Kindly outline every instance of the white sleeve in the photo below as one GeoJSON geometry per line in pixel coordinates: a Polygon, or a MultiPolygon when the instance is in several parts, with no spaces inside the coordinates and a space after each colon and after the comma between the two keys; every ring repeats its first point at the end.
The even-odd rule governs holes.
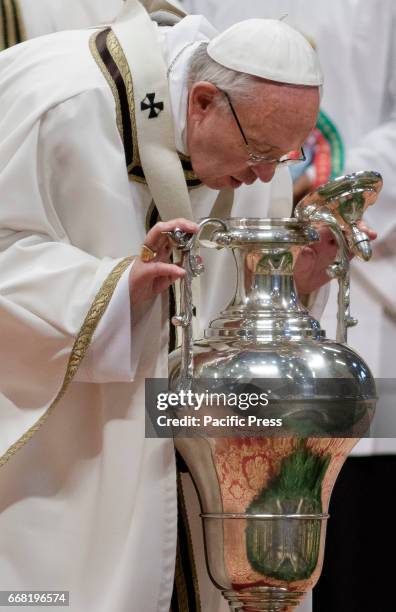
{"type": "Polygon", "coordinates": [[[386,123],[369,133],[360,141],[359,145],[347,152],[345,171],[349,173],[359,170],[375,170],[381,173],[384,180],[383,188],[377,202],[373,207],[369,207],[363,218],[378,232],[379,240],[386,238],[396,227],[396,182],[394,178],[396,174],[396,115],[393,120],[386,123]]]}
{"type": "MultiPolygon", "coordinates": [[[[378,241],[386,239],[388,234],[396,228],[396,157],[395,153],[396,149],[396,72],[394,68],[396,60],[396,40],[394,36],[388,64],[386,95],[384,96],[383,105],[385,109],[381,123],[362,137],[360,141],[346,152],[345,171],[348,173],[360,170],[376,170],[382,174],[384,181],[383,188],[376,204],[368,209],[365,214],[365,219],[378,233],[378,241]]],[[[396,20],[395,16],[392,17],[393,29],[396,20]]]]}
{"type": "Polygon", "coordinates": [[[67,2],[50,0],[19,0],[20,7],[25,27],[26,33],[28,39],[44,35],[63,30],[81,29],[87,27],[103,24],[110,23],[120,11],[122,7],[122,0],[68,0],[67,2]]]}
{"type": "MultiPolygon", "coordinates": [[[[124,160],[115,158],[113,142],[100,129],[100,122],[106,108],[94,114],[96,98],[89,91],[60,104],[50,111],[43,121],[42,138],[45,148],[41,155],[43,167],[43,192],[49,191],[47,198],[51,201],[64,230],[76,237],[80,246],[98,249],[98,234],[103,231],[104,224],[111,231],[116,226],[119,235],[131,242],[131,251],[136,241],[136,236],[130,236],[120,220],[115,204],[126,196],[121,189],[122,181],[127,181],[124,160]],[[79,202],[83,214],[70,206],[70,202],[79,202]],[[87,116],[91,116],[89,126],[83,131],[87,116]],[[99,152],[100,156],[93,154],[92,141],[99,152]],[[106,215],[102,218],[98,211],[106,208],[106,215]],[[68,174],[61,171],[65,165],[68,169],[68,174]],[[91,130],[96,130],[95,138],[92,138],[91,130]],[[111,179],[104,181],[107,172],[111,179]]],[[[144,345],[155,299],[131,310],[129,290],[129,266],[118,282],[107,308],[98,324],[84,358],[74,377],[75,382],[104,383],[133,382],[144,345]]],[[[118,253],[111,242],[107,242],[107,248],[102,250],[118,253]]],[[[133,209],[131,201],[126,201],[126,207],[133,209]]]]}
{"type": "Polygon", "coordinates": [[[97,327],[85,357],[74,379],[77,382],[93,382],[97,383],[120,382],[130,382],[134,379],[142,350],[149,334],[150,320],[154,300],[150,302],[145,302],[142,306],[131,309],[129,287],[129,275],[133,262],[124,272],[117,286],[107,309],[97,327]]]}
{"type": "MultiPolygon", "coordinates": [[[[124,154],[100,127],[101,113],[92,94],[71,98],[35,119],[31,116],[39,111],[21,95],[15,98],[12,85],[0,88],[0,189],[2,196],[0,214],[0,391],[9,400],[6,417],[1,406],[0,455],[42,418],[71,381],[84,356],[124,272],[130,265],[135,243],[130,238],[131,220],[136,218],[128,190],[121,190],[122,182],[128,183],[124,165],[119,163],[124,154]],[[111,237],[116,233],[120,238],[116,241],[103,244],[107,234],[111,237]],[[111,182],[105,184],[106,171],[111,177],[111,182]]],[[[129,321],[124,333],[130,335],[131,326],[129,321]]]]}

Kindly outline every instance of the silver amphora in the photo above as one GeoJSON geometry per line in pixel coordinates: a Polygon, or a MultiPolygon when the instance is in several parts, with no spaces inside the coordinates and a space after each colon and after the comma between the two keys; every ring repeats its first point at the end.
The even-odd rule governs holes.
{"type": "Polygon", "coordinates": [[[231,610],[285,612],[293,611],[318,580],[322,565],[330,494],[343,463],[360,436],[368,430],[375,408],[376,396],[375,383],[367,365],[346,343],[346,329],[356,322],[349,316],[349,255],[353,250],[366,261],[370,255],[369,242],[356,226],[366,207],[374,202],[382,185],[381,176],[371,172],[360,172],[331,182],[298,204],[295,218],[283,219],[232,218],[227,220],[203,220],[202,229],[211,226],[210,243],[233,251],[237,269],[237,286],[233,300],[209,326],[201,339],[193,341],[191,278],[203,271],[193,251],[198,239],[176,231],[172,237],[183,253],[183,264],[187,271],[181,287],[181,312],[173,321],[183,329],[182,346],[170,355],[170,386],[174,389],[191,389],[209,380],[234,390],[239,384],[252,386],[257,379],[274,389],[268,408],[272,416],[282,417],[286,424],[281,435],[268,435],[268,429],[250,436],[230,428],[220,433],[202,430],[189,437],[175,437],[175,444],[190,472],[200,499],[208,573],[228,601],[231,610]],[[319,324],[300,301],[296,291],[293,275],[294,264],[301,249],[319,239],[318,230],[325,226],[331,229],[339,245],[338,257],[329,272],[339,280],[340,288],[338,327],[338,341],[329,340],[319,324]]]}

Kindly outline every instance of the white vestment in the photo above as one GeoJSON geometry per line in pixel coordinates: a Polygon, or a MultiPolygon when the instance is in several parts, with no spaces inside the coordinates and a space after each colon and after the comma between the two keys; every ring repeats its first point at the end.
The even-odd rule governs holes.
{"type": "MultiPolygon", "coordinates": [[[[8,401],[2,403],[1,454],[31,428],[45,412],[62,385],[73,344],[96,294],[115,266],[127,256],[138,253],[146,232],[145,221],[151,198],[146,186],[128,181],[123,146],[116,126],[114,96],[88,49],[90,31],[63,33],[37,39],[4,52],[0,57],[1,119],[0,127],[1,245],[0,267],[1,389],[8,401]]],[[[147,323],[135,333],[147,333],[138,356],[134,329],[132,347],[136,373],[121,382],[117,360],[109,361],[107,371],[91,372],[91,380],[102,384],[72,382],[49,418],[1,469],[1,589],[69,589],[72,609],[77,612],[147,610],[168,612],[173,580],[176,533],[176,498],[173,441],[144,438],[144,378],[167,376],[167,303],[159,297],[141,313],[133,312],[132,318],[144,317],[147,323]]],[[[129,324],[123,333],[130,335],[129,324]]]]}
{"type": "Polygon", "coordinates": [[[7,48],[25,40],[63,30],[75,29],[111,23],[122,8],[123,0],[7,0],[0,4],[0,50],[7,48]]]}
{"type": "MultiPolygon", "coordinates": [[[[10,402],[2,407],[1,445],[3,451],[31,427],[48,407],[62,384],[73,343],[98,290],[118,262],[137,252],[145,233],[145,213],[151,199],[144,187],[128,183],[123,149],[115,121],[113,95],[90,53],[87,42],[92,32],[82,31],[61,34],[35,40],[3,53],[0,59],[1,89],[1,118],[0,183],[2,192],[0,277],[2,346],[0,388],[10,402]]],[[[144,439],[144,376],[167,376],[167,307],[161,298],[151,304],[148,315],[152,337],[142,347],[134,380],[118,383],[117,362],[113,362],[104,384],[72,383],[47,422],[1,469],[1,589],[70,589],[71,609],[80,612],[93,611],[168,610],[172,587],[176,530],[176,495],[172,441],[144,439]]]]}
{"type": "Polygon", "coordinates": [[[85,28],[94,25],[106,24],[113,20],[121,8],[123,0],[22,0],[18,0],[19,2],[26,33],[28,39],[59,31],[80,28],[85,28]]]}
{"type": "MultiPolygon", "coordinates": [[[[123,332],[131,347],[128,364],[118,362],[126,352],[111,351],[103,322],[110,317],[103,304],[110,300],[113,316],[125,315],[125,281],[129,255],[137,254],[146,232],[145,222],[151,199],[146,185],[128,181],[123,145],[116,124],[114,96],[87,47],[92,30],[61,33],[36,39],[0,54],[0,186],[2,197],[0,212],[0,311],[1,345],[0,380],[2,395],[0,444],[4,464],[0,471],[0,529],[2,536],[0,564],[1,590],[70,590],[70,609],[74,612],[155,612],[168,612],[173,580],[176,534],[176,497],[173,441],[144,438],[144,378],[167,376],[168,308],[162,297],[133,310],[123,332]],[[46,411],[62,387],[70,358],[88,347],[90,321],[85,318],[95,299],[96,307],[90,317],[95,320],[102,309],[104,313],[82,367],[45,422],[46,411]],[[103,359],[100,346],[107,348],[103,359]],[[81,343],[73,348],[77,336],[81,343]]],[[[185,114],[187,94],[184,78],[187,60],[182,53],[169,78],[178,147],[185,150],[185,114]]],[[[165,59],[170,66],[185,41],[210,28],[198,17],[161,33],[165,59]]],[[[202,187],[192,192],[193,207],[198,217],[209,212],[218,192],[202,187]]]]}

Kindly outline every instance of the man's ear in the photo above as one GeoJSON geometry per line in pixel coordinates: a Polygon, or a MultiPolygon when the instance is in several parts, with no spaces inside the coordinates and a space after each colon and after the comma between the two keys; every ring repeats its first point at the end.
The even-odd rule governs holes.
{"type": "Polygon", "coordinates": [[[214,106],[216,99],[220,94],[220,93],[216,86],[209,82],[201,81],[194,84],[191,88],[189,92],[188,118],[200,122],[214,106]]]}

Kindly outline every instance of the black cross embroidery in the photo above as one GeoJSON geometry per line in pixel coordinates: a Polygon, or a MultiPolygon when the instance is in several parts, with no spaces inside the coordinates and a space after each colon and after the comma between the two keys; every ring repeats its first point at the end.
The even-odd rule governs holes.
{"type": "Polygon", "coordinates": [[[160,113],[164,108],[164,102],[154,102],[156,93],[147,93],[145,99],[141,103],[141,111],[150,110],[149,116],[148,117],[149,119],[158,117],[160,113]]]}

